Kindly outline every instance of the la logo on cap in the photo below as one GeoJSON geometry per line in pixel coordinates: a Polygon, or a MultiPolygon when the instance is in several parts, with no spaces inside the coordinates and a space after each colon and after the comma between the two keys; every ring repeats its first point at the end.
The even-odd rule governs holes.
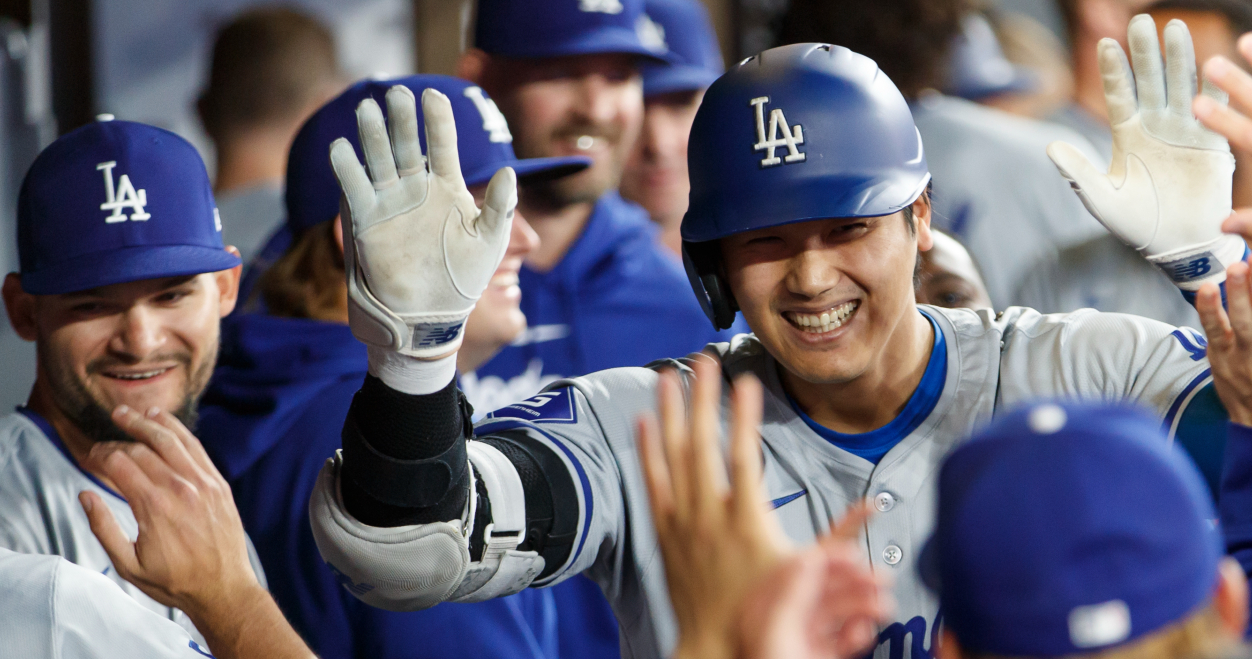
{"type": "Polygon", "coordinates": [[[580,10],[584,12],[591,12],[611,14],[619,14],[625,9],[619,0],[580,0],[580,10]]]}
{"type": "Polygon", "coordinates": [[[105,218],[106,223],[116,223],[123,222],[129,219],[133,221],[146,221],[152,216],[144,211],[147,204],[146,189],[136,190],[127,174],[121,174],[115,191],[112,171],[116,166],[116,161],[109,161],[97,164],[96,170],[104,172],[106,202],[100,205],[101,210],[111,211],[111,215],[105,218]],[[132,210],[129,216],[122,212],[125,207],[132,210]]]}
{"type": "Polygon", "coordinates": [[[500,111],[494,101],[484,96],[482,89],[476,86],[472,86],[465,89],[463,94],[474,103],[483,120],[483,130],[489,134],[489,141],[495,143],[509,143],[513,141],[506,119],[500,111]]]}

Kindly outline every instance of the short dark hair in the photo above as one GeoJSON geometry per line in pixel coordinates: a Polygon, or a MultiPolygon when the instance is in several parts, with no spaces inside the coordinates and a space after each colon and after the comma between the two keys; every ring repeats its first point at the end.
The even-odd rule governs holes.
{"type": "Polygon", "coordinates": [[[925,89],[942,85],[951,46],[962,30],[961,19],[971,7],[969,0],[793,0],[782,20],[780,43],[820,42],[842,46],[873,59],[907,98],[912,99],[925,89]]]}
{"type": "Polygon", "coordinates": [[[327,28],[315,19],[294,9],[279,7],[252,10],[242,13],[219,31],[214,44],[208,83],[198,102],[199,113],[208,135],[217,140],[235,130],[260,126],[294,117],[317,99],[327,85],[337,80],[340,75],[334,37],[327,28]]]}
{"type": "Polygon", "coordinates": [[[1227,21],[1236,37],[1247,32],[1252,32],[1252,4],[1246,0],[1160,0],[1153,3],[1142,11],[1147,12],[1158,10],[1172,10],[1206,12],[1221,14],[1227,21]]]}

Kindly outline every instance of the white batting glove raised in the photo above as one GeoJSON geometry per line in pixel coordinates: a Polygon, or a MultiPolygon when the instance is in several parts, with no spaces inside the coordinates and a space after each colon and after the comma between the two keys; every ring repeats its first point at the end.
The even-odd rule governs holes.
{"type": "Polygon", "coordinates": [[[415,98],[409,89],[397,84],[386,93],[391,135],[375,100],[362,100],[357,110],[359,134],[369,172],[360,163],[351,144],[341,137],[331,145],[330,160],[343,192],[342,211],[350,325],[355,336],[364,343],[421,359],[435,359],[455,352],[461,344],[464,323],[506,253],[517,199],[515,174],[511,168],[503,168],[490,180],[483,209],[479,210],[461,175],[454,117],[449,99],[436,90],[426,89],[422,96],[430,170],[420,148],[415,98]]]}
{"type": "MultiPolygon", "coordinates": [[[[1133,77],[1124,52],[1115,40],[1105,38],[1097,46],[1113,140],[1112,160],[1107,175],[1097,170],[1074,146],[1058,141],[1048,146],[1048,155],[1079,196],[1088,210],[1114,235],[1137,250],[1166,273],[1185,294],[1192,294],[1206,282],[1224,283],[1226,266],[1243,258],[1246,246],[1240,238],[1222,233],[1220,225],[1232,212],[1232,178],[1235,164],[1226,139],[1201,126],[1190,111],[1197,78],[1192,39],[1184,22],[1172,19],[1165,29],[1166,59],[1163,67],[1155,23],[1149,15],[1138,15],[1131,21],[1128,40],[1133,62],[1133,77]]],[[[1227,95],[1205,82],[1203,93],[1225,104],[1227,95]]]]}

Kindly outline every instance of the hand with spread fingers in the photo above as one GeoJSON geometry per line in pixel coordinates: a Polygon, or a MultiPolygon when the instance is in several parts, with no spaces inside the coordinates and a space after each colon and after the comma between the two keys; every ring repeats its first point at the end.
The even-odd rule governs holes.
{"type": "MultiPolygon", "coordinates": [[[[880,608],[887,599],[865,561],[846,543],[864,526],[865,512],[855,513],[830,537],[808,552],[797,554],[772,513],[763,487],[759,433],[763,395],[760,383],[750,375],[737,379],[731,392],[730,463],[729,485],[719,445],[720,430],[721,370],[716,360],[703,356],[692,363],[691,406],[688,416],[678,375],[670,370],[661,374],[658,385],[659,421],[645,417],[638,422],[639,448],[670,595],[680,629],[676,659],[709,659],[738,656],[748,648],[754,657],[783,656],[772,646],[780,637],[777,617],[752,612],[761,624],[742,625],[744,607],[760,591],[762,601],[843,614],[812,627],[802,622],[805,638],[793,639],[788,649],[819,647],[850,653],[862,649],[875,638],[873,623],[885,612],[880,608]],[[795,592],[794,571],[816,570],[823,584],[815,598],[810,591],[795,592]],[[847,601],[846,611],[822,605],[837,599],[847,601]],[[765,583],[773,577],[786,583],[780,592],[765,583]]],[[[849,656],[815,652],[791,657],[849,656]]]]}
{"type": "Polygon", "coordinates": [[[79,497],[93,531],[108,554],[118,574],[158,602],[184,610],[218,657],[308,657],[312,654],[286,622],[273,600],[258,582],[249,561],[246,536],[229,487],[196,438],[173,415],[155,408],[144,415],[121,405],[113,412],[113,421],[137,441],[99,443],[92,448],[87,460],[111,481],[130,504],[138,523],[139,537],[131,542],[98,494],[85,490],[79,497]]]}
{"type": "MultiPolygon", "coordinates": [[[[1157,266],[1189,297],[1204,284],[1224,282],[1226,267],[1241,260],[1246,250],[1242,239],[1222,233],[1221,224],[1231,213],[1234,160],[1225,138],[1204,128],[1192,113],[1192,101],[1196,94],[1195,56],[1191,36],[1184,22],[1172,19],[1164,29],[1166,58],[1163,64],[1155,23],[1149,15],[1138,15],[1131,22],[1128,35],[1133,71],[1117,41],[1105,38],[1100,42],[1098,55],[1113,138],[1113,152],[1108,173],[1101,172],[1072,146],[1058,141],[1048,146],[1048,154],[1092,214],[1112,233],[1157,266]]],[[[1202,91],[1212,104],[1225,104],[1226,94],[1207,82],[1202,91]]]]}
{"type": "Polygon", "coordinates": [[[367,98],[358,105],[357,120],[366,166],[362,166],[351,144],[342,138],[331,144],[331,164],[343,191],[344,254],[349,294],[349,319],[354,335],[369,346],[421,359],[438,359],[456,352],[461,343],[463,325],[506,253],[516,201],[516,176],[511,168],[502,168],[491,180],[480,212],[461,175],[454,116],[448,97],[430,88],[421,94],[429,158],[423,156],[419,139],[415,97],[408,88],[397,84],[386,93],[389,122],[375,101],[367,98]]]}

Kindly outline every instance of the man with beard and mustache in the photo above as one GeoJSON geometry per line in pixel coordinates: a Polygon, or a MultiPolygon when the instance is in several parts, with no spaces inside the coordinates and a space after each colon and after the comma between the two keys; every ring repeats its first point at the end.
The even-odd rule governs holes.
{"type": "MultiPolygon", "coordinates": [[[[530,323],[526,332],[487,363],[461,378],[461,386],[474,408],[484,413],[525,399],[555,380],[615,367],[640,366],[656,359],[682,356],[712,341],[728,340],[731,334],[713,331],[692,296],[682,267],[657,241],[657,228],[643,209],[622,199],[617,192],[624,167],[642,127],[644,109],[641,65],[654,62],[670,66],[662,30],[643,13],[643,0],[554,0],[540,4],[523,0],[480,0],[474,45],[459,62],[458,76],[478,84],[495,101],[512,131],[514,149],[519,159],[580,155],[590,157],[593,164],[583,172],[525,188],[518,206],[540,238],[540,246],[530,254],[520,272],[521,308],[530,323]]],[[[562,656],[617,657],[617,626],[598,587],[581,575],[556,588],[562,656]]]]}
{"type": "MultiPolygon", "coordinates": [[[[23,553],[57,555],[109,578],[148,609],[185,626],[200,643],[203,639],[183,611],[159,603],[122,578],[92,531],[78,496],[86,491],[105,504],[129,539],[140,531],[136,516],[103,465],[87,458],[101,442],[131,441],[110,417],[120,407],[151,414],[155,410],[167,411],[189,428],[194,428],[196,403],[211,375],[218,352],[219,320],[235,307],[240,269],[238,250],[222,244],[221,227],[204,164],[191,144],[167,131],[102,115],[99,120],[60,138],[41,153],[27,174],[18,199],[18,240],[21,272],[6,276],[2,294],[15,333],[36,344],[37,373],[27,405],[0,419],[0,547],[23,553]]],[[[249,543],[249,559],[263,586],[261,568],[249,543]]]]}

